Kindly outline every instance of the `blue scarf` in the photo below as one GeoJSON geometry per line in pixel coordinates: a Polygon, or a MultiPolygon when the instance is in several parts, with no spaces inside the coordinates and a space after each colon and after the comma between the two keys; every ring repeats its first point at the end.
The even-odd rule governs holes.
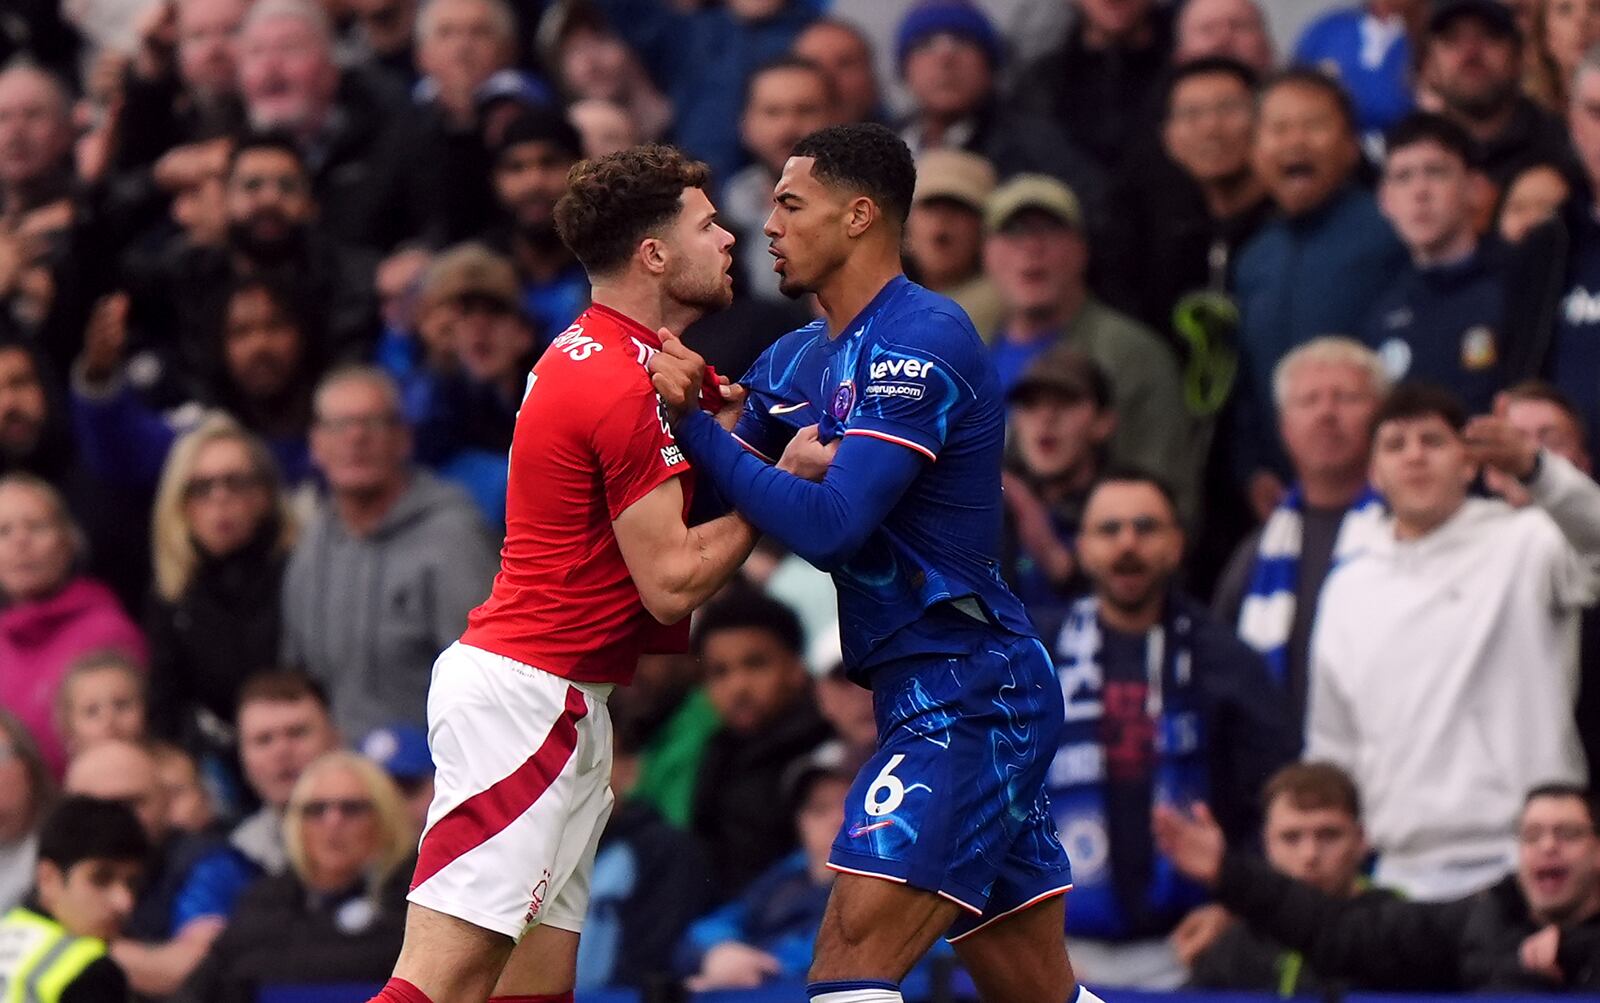
{"type": "MultiPolygon", "coordinates": [[[[1281,684],[1287,684],[1289,665],[1288,644],[1295,619],[1303,539],[1303,497],[1298,484],[1267,520],[1263,528],[1247,592],[1239,611],[1238,636],[1263,656],[1273,677],[1281,684]]],[[[1339,528],[1333,551],[1333,567],[1365,548],[1382,523],[1385,511],[1381,497],[1368,486],[1347,510],[1339,528]]]]}
{"type": "MultiPolygon", "coordinates": [[[[1117,940],[1135,934],[1120,902],[1113,877],[1105,792],[1106,770],[1102,734],[1104,673],[1097,600],[1091,596],[1074,603],[1056,643],[1055,660],[1066,706],[1064,734],[1049,775],[1048,792],[1056,825],[1072,863],[1074,886],[1069,912],[1069,934],[1117,940]]],[[[1149,682],[1145,708],[1155,726],[1152,794],[1154,803],[1186,806],[1208,798],[1210,786],[1203,718],[1198,710],[1192,650],[1195,615],[1173,596],[1164,622],[1147,632],[1143,673],[1149,682]]],[[[1146,912],[1170,917],[1174,923],[1189,909],[1207,899],[1204,890],[1182,878],[1168,860],[1155,851],[1151,879],[1145,895],[1146,912]]]]}

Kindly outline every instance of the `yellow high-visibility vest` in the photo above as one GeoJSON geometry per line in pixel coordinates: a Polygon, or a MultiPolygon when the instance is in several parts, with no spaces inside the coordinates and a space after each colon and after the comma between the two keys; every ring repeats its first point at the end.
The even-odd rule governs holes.
{"type": "Polygon", "coordinates": [[[90,964],[107,955],[106,943],[98,938],[72,936],[60,923],[19,905],[0,919],[0,1003],[59,1003],[64,992],[90,964]]]}

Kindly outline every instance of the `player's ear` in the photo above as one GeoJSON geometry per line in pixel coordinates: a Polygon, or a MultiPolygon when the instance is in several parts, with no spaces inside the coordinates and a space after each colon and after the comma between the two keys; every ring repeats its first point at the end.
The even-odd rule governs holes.
{"type": "Polygon", "coordinates": [[[877,218],[879,214],[878,206],[867,196],[857,196],[848,206],[846,227],[848,237],[855,238],[862,236],[877,218]]]}
{"type": "Polygon", "coordinates": [[[656,237],[647,237],[640,244],[637,251],[640,260],[650,274],[657,275],[663,274],[666,270],[667,249],[664,241],[656,237]]]}

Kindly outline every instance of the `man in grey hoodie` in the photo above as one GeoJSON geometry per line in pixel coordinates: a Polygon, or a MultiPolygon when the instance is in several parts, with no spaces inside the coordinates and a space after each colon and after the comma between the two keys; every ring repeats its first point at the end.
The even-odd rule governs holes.
{"type": "Polygon", "coordinates": [[[488,594],[497,568],[497,555],[468,496],[411,463],[412,436],[401,415],[399,391],[388,375],[372,367],[347,367],[328,375],[316,391],[311,443],[313,461],[328,489],[294,550],[284,579],[283,659],[326,684],[336,722],[344,734],[358,735],[394,721],[424,722],[432,661],[464,630],[468,612],[488,594]]]}

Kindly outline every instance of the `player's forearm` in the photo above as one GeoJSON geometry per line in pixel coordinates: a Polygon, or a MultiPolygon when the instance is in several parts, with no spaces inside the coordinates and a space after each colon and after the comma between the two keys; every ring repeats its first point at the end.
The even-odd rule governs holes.
{"type": "Polygon", "coordinates": [[[664,623],[676,622],[706,602],[729,581],[748,557],[758,539],[758,531],[737,513],[731,513],[706,523],[685,529],[680,545],[664,557],[656,595],[650,612],[664,623]]]}

